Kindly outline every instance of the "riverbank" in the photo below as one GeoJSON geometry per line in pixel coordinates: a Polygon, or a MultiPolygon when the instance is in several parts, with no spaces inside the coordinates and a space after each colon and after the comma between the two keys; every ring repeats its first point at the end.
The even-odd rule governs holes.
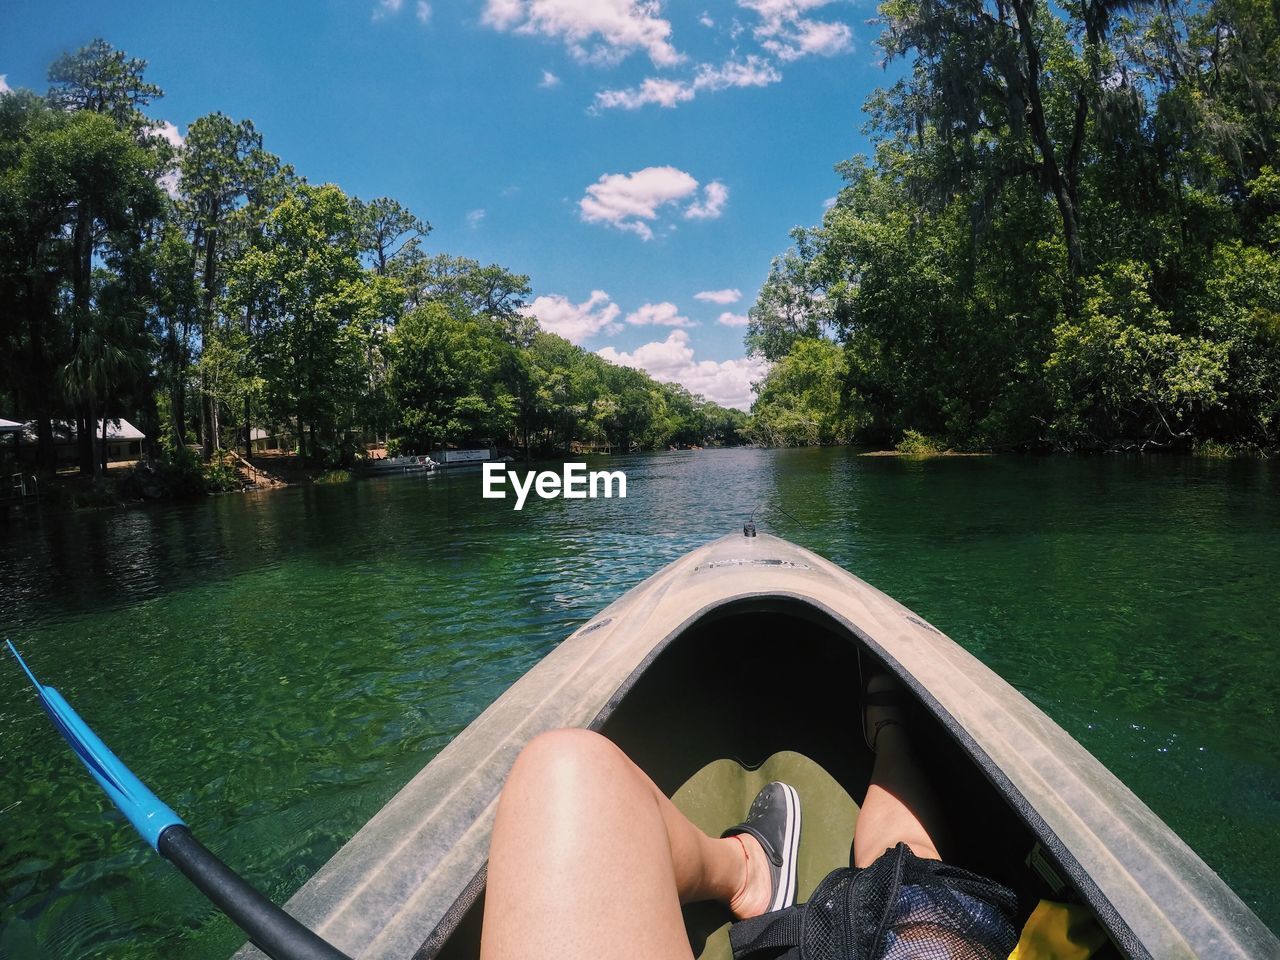
{"type": "Polygon", "coordinates": [[[165,460],[120,462],[109,464],[105,473],[87,477],[68,470],[34,484],[38,494],[25,500],[2,504],[6,508],[36,503],[42,508],[96,511],[146,503],[189,502],[221,494],[282,489],[300,485],[342,483],[354,478],[351,470],[306,465],[295,455],[259,455],[249,461],[233,451],[221,451],[206,463],[194,455],[165,460]]]}
{"type": "MultiPolygon", "coordinates": [[[[155,502],[187,502],[221,494],[285,489],[298,486],[343,484],[361,477],[359,470],[306,465],[296,454],[262,453],[247,461],[235,451],[223,451],[207,464],[193,458],[182,466],[137,462],[111,463],[106,474],[90,478],[67,472],[40,483],[40,505],[45,508],[94,511],[155,502]]],[[[957,450],[910,430],[894,449],[857,450],[856,446],[786,447],[744,446],[739,449],[808,449],[849,450],[859,458],[921,460],[1009,457],[1010,452],[957,450]]],[[[1136,454],[1147,458],[1234,461],[1255,461],[1272,459],[1258,448],[1211,443],[1177,451],[1130,448],[1069,454],[1074,459],[1117,454],[1136,454]]],[[[1056,459],[1068,451],[1045,451],[1018,454],[1019,458],[1056,459]]],[[[569,454],[545,455],[539,459],[566,459],[569,454]]],[[[0,503],[0,509],[11,509],[16,502],[0,503]]],[[[718,447],[687,451],[731,449],[718,447]]]]}
{"type": "Polygon", "coordinates": [[[954,457],[989,457],[997,455],[990,452],[965,452],[949,450],[922,452],[908,452],[900,450],[876,450],[863,452],[857,455],[864,457],[901,457],[921,459],[925,458],[954,457]]]}

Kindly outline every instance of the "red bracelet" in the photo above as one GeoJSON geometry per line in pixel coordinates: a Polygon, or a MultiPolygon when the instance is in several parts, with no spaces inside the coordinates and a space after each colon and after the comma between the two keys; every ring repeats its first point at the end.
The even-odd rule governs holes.
{"type": "Polygon", "coordinates": [[[744,877],[742,884],[738,890],[730,899],[730,903],[737,899],[745,890],[749,876],[749,865],[750,859],[745,844],[740,834],[733,834],[732,838],[738,841],[744,857],[744,877]]]}

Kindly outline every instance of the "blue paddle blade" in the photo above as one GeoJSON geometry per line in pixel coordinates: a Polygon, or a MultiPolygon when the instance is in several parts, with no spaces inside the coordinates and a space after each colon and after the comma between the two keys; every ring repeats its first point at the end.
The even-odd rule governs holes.
{"type": "Polygon", "coordinates": [[[160,800],[126,767],[80,717],[56,689],[40,684],[11,641],[5,642],[36,689],[43,708],[93,777],[148,844],[158,851],[159,836],[168,826],[185,824],[169,807],[160,800]]]}

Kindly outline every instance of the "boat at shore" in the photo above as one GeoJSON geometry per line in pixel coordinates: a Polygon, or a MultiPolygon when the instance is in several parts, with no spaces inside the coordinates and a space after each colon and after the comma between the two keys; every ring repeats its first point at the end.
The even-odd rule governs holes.
{"type": "Polygon", "coordinates": [[[365,473],[372,474],[378,474],[432,471],[438,468],[439,464],[429,456],[403,455],[399,456],[365,460],[360,465],[360,470],[365,473]]]}
{"type": "Polygon", "coordinates": [[[460,450],[450,449],[432,451],[425,455],[405,455],[366,460],[362,462],[359,468],[362,473],[375,475],[382,474],[423,472],[430,473],[464,470],[478,470],[487,462],[512,462],[511,456],[500,456],[492,447],[460,450]]]}
{"type": "MultiPolygon", "coordinates": [[[[783,778],[798,788],[806,816],[799,854],[798,899],[803,900],[829,870],[848,864],[858,805],[869,780],[872,757],[859,736],[862,678],[879,666],[895,675],[917,704],[914,741],[922,762],[946,788],[948,810],[958,829],[947,859],[1013,887],[1028,910],[1041,898],[1085,905],[1108,936],[1099,958],[1255,958],[1280,956],[1280,942],[1221,879],[1129,789],[1034,704],[926,620],[828,560],[751,527],[693,550],[630,590],[580,627],[493,703],[392,798],[286,905],[290,913],[349,955],[364,960],[422,960],[478,956],[489,838],[499,792],[518,753],[535,735],[561,727],[593,728],[618,743],[697,825],[714,835],[737,821],[761,783],[783,778]]],[[[684,913],[695,957],[728,958],[728,915],[716,905],[696,904],[684,913]]],[[[263,956],[246,944],[236,960],[263,956]]]]}
{"type": "Polygon", "coordinates": [[[437,469],[445,471],[470,470],[480,470],[485,463],[494,462],[508,463],[513,462],[513,457],[500,455],[495,448],[478,448],[474,449],[444,449],[432,451],[430,455],[440,464],[437,469]]]}

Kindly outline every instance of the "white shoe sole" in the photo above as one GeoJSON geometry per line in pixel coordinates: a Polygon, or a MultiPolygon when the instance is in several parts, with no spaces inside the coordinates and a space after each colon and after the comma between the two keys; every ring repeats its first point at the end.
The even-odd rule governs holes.
{"type": "Polygon", "coordinates": [[[798,851],[801,825],[801,813],[798,795],[792,786],[784,783],[786,810],[786,823],[783,841],[783,862],[780,869],[779,883],[769,910],[773,911],[793,906],[796,896],[798,851]]]}

